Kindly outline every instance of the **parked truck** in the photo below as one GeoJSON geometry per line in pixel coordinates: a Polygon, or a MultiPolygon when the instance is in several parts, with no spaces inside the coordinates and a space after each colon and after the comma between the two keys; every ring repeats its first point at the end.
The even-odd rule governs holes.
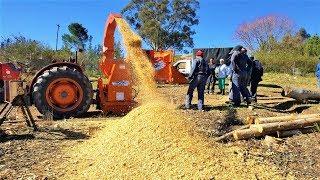
{"type": "Polygon", "coordinates": [[[192,59],[182,59],[184,60],[179,60],[173,64],[173,68],[174,67],[181,73],[186,77],[189,76],[189,75],[191,71],[192,63],[192,59]]]}

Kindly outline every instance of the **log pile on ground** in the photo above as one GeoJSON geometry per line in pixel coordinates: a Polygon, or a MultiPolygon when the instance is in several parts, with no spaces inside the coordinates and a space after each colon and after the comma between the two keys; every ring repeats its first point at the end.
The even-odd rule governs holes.
{"type": "Polygon", "coordinates": [[[279,137],[284,137],[291,136],[297,134],[308,133],[312,132],[319,131],[320,118],[320,114],[311,114],[307,115],[295,115],[275,117],[259,118],[249,120],[254,124],[244,126],[238,129],[228,133],[216,139],[217,142],[232,140],[241,140],[253,138],[262,137],[268,135],[273,135],[279,137]]]}

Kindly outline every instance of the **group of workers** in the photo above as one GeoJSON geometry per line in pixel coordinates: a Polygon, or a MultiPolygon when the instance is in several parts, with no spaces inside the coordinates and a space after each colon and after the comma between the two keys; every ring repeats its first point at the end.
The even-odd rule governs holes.
{"type": "Polygon", "coordinates": [[[227,77],[231,75],[230,67],[226,66],[224,58],[219,60],[220,64],[216,63],[214,59],[212,57],[209,61],[209,70],[207,82],[207,93],[209,94],[213,94],[214,92],[216,82],[218,81],[218,85],[220,92],[217,93],[225,95],[225,81],[227,77]]]}
{"type": "Polygon", "coordinates": [[[246,48],[240,45],[233,48],[229,54],[231,55],[230,65],[226,66],[224,58],[219,60],[219,64],[214,61],[214,59],[210,59],[209,62],[204,58],[204,52],[200,50],[196,52],[196,57],[193,62],[191,72],[188,78],[190,82],[186,97],[185,107],[188,109],[190,108],[194,90],[197,88],[198,94],[198,109],[203,111],[205,87],[207,83],[207,93],[213,93],[215,84],[218,79],[218,81],[220,92],[217,94],[225,94],[225,83],[226,79],[229,79],[229,98],[231,105],[236,107],[240,106],[241,102],[241,96],[248,106],[252,101],[257,101],[257,88],[260,81],[262,81],[263,72],[263,68],[261,63],[257,60],[252,57],[250,58],[248,57],[246,48]],[[250,92],[247,87],[250,83],[250,92]]]}

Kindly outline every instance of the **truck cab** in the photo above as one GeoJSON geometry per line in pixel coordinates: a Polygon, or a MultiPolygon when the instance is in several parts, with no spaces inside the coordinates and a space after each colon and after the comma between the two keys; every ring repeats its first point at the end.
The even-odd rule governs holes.
{"type": "Polygon", "coordinates": [[[185,60],[180,60],[174,63],[173,66],[174,67],[181,73],[186,77],[189,76],[189,75],[191,71],[192,64],[192,60],[190,59],[183,59],[185,60]]]}

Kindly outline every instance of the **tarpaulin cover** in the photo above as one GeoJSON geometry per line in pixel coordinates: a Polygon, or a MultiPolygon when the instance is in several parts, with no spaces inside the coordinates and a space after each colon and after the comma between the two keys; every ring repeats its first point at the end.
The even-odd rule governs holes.
{"type": "Polygon", "coordinates": [[[198,50],[202,50],[204,53],[204,60],[205,58],[208,62],[210,58],[217,60],[216,62],[219,62],[220,59],[224,59],[226,64],[229,64],[230,62],[231,55],[229,55],[229,54],[233,48],[232,47],[229,47],[225,48],[199,48],[193,49],[193,58],[195,58],[195,55],[198,50]]]}

